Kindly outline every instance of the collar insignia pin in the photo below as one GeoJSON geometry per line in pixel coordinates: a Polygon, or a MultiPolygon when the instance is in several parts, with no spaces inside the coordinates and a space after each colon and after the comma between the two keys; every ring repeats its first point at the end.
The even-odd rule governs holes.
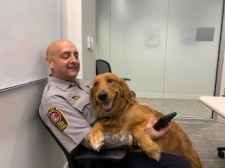
{"type": "Polygon", "coordinates": [[[75,101],[78,100],[80,97],[80,95],[75,95],[71,98],[75,101]]]}

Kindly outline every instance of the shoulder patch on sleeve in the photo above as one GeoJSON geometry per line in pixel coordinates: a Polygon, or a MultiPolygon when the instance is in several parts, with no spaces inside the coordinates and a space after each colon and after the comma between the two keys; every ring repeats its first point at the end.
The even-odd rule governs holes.
{"type": "Polygon", "coordinates": [[[48,111],[47,115],[50,120],[53,124],[54,125],[62,132],[63,131],[68,127],[68,123],[62,112],[57,108],[57,107],[53,106],[49,108],[48,111]]]}

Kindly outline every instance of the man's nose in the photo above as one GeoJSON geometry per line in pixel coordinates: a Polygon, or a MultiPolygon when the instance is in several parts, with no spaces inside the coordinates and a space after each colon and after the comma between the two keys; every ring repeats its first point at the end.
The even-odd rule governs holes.
{"type": "Polygon", "coordinates": [[[71,54],[70,59],[71,62],[78,62],[80,60],[73,54],[71,54]]]}

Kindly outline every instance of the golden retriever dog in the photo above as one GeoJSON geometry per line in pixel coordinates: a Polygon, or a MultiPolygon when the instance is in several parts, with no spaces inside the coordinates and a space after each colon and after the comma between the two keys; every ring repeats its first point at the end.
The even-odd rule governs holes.
{"type": "Polygon", "coordinates": [[[104,140],[104,132],[111,132],[120,133],[127,132],[133,135],[137,141],[141,149],[150,157],[158,161],[159,161],[161,152],[177,155],[183,157],[190,162],[192,168],[203,168],[199,157],[190,140],[186,134],[182,129],[175,121],[171,121],[171,127],[164,136],[158,139],[153,141],[150,137],[145,130],[150,117],[151,112],[158,120],[163,114],[150,108],[145,105],[138,103],[129,88],[124,79],[120,78],[116,75],[112,73],[104,73],[104,74],[97,75],[93,81],[93,86],[90,93],[90,100],[99,118],[99,119],[94,125],[92,130],[90,134],[90,140],[92,147],[96,150],[100,149],[103,144],[104,140]]]}

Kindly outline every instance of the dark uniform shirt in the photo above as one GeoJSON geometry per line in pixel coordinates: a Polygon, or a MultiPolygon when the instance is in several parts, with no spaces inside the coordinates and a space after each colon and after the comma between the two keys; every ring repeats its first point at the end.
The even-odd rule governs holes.
{"type": "Polygon", "coordinates": [[[92,129],[91,125],[97,119],[95,112],[94,112],[89,100],[89,91],[91,86],[89,82],[84,80],[79,79],[75,79],[74,83],[62,80],[49,76],[47,85],[45,87],[42,98],[41,103],[39,110],[39,113],[41,117],[46,124],[52,131],[62,144],[64,145],[68,152],[71,152],[84,138],[92,129]]]}

